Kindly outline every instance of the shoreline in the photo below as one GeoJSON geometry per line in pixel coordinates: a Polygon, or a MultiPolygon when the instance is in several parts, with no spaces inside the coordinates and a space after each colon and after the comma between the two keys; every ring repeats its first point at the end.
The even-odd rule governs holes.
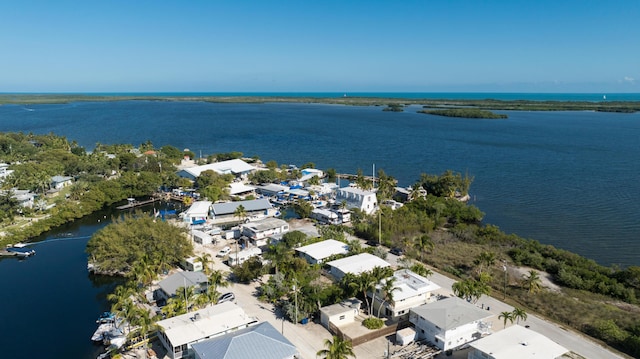
{"type": "Polygon", "coordinates": [[[387,106],[391,103],[401,105],[419,105],[431,107],[436,106],[444,109],[449,108],[470,107],[478,109],[518,111],[592,111],[630,113],[640,111],[640,101],[610,101],[532,100],[516,99],[504,100],[487,98],[483,99],[424,98],[366,97],[346,97],[282,96],[275,94],[271,96],[220,96],[166,95],[121,95],[43,94],[0,94],[0,106],[6,105],[66,104],[76,102],[148,101],[233,103],[260,104],[269,103],[290,103],[329,104],[359,106],[387,106]]]}

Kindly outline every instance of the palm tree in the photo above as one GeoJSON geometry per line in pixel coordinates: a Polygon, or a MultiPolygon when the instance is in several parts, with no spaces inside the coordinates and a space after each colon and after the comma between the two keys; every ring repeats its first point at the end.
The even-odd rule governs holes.
{"type": "Polygon", "coordinates": [[[512,312],[504,311],[499,314],[498,319],[503,319],[504,328],[506,328],[506,324],[509,320],[512,324],[514,319],[513,314],[512,312]]]}
{"type": "Polygon", "coordinates": [[[378,313],[377,317],[379,318],[380,316],[380,312],[384,302],[391,303],[393,300],[393,292],[397,290],[402,290],[401,288],[396,286],[395,283],[396,277],[389,277],[391,278],[387,278],[381,288],[381,289],[383,293],[383,299],[378,309],[378,313]]]}
{"type": "Polygon", "coordinates": [[[324,342],[325,349],[318,351],[316,355],[326,359],[348,359],[348,357],[356,358],[355,354],[354,354],[351,342],[334,335],[333,337],[333,341],[330,339],[325,339],[324,342]]]}
{"type": "Polygon", "coordinates": [[[512,322],[515,318],[517,324],[519,324],[519,320],[521,319],[524,321],[526,321],[528,316],[524,309],[516,307],[514,307],[514,309],[512,312],[512,322]]]}
{"type": "Polygon", "coordinates": [[[366,303],[366,309],[370,311],[370,303],[368,299],[367,292],[371,290],[374,286],[374,281],[372,276],[370,272],[364,272],[359,275],[354,277],[352,282],[348,285],[354,288],[356,292],[362,292],[364,298],[366,303]]]}
{"type": "Polygon", "coordinates": [[[478,272],[480,273],[483,272],[484,267],[486,264],[486,267],[490,267],[495,264],[496,258],[496,257],[495,253],[491,252],[482,252],[475,258],[474,263],[475,264],[479,266],[478,272]]]}
{"type": "Polygon", "coordinates": [[[247,216],[247,213],[245,208],[243,205],[239,205],[234,212],[234,217],[237,217],[242,223],[247,216]]]}
{"type": "Polygon", "coordinates": [[[533,294],[541,288],[541,279],[538,272],[534,270],[530,270],[527,276],[527,274],[523,274],[523,283],[522,281],[523,286],[527,287],[528,291],[529,294],[533,294]]]}
{"type": "Polygon", "coordinates": [[[207,290],[208,296],[210,303],[214,303],[218,301],[217,300],[218,296],[214,296],[213,294],[218,293],[218,287],[228,287],[230,283],[225,280],[225,273],[220,270],[215,270],[211,272],[208,278],[208,285],[207,290]]]}
{"type": "Polygon", "coordinates": [[[416,238],[416,242],[414,243],[414,247],[419,251],[420,257],[421,262],[423,262],[423,256],[426,251],[431,251],[434,249],[435,245],[431,238],[426,234],[425,234],[420,237],[416,238]]]}
{"type": "Polygon", "coordinates": [[[205,275],[209,275],[211,271],[211,267],[210,265],[212,261],[211,259],[211,255],[209,253],[205,253],[200,256],[196,256],[196,261],[202,263],[203,269],[204,270],[202,270],[205,275]]]}
{"type": "Polygon", "coordinates": [[[410,270],[415,273],[424,277],[428,278],[428,277],[433,275],[433,272],[424,265],[421,263],[415,263],[415,264],[411,266],[410,270]]]}
{"type": "Polygon", "coordinates": [[[389,267],[382,268],[384,267],[375,266],[370,272],[370,277],[372,284],[371,288],[372,294],[372,298],[371,307],[369,307],[369,314],[371,315],[373,311],[373,305],[375,301],[376,289],[377,284],[383,279],[389,277],[393,275],[393,270],[389,267]]]}
{"type": "Polygon", "coordinates": [[[124,307],[125,303],[135,292],[133,288],[123,285],[121,285],[115,288],[114,292],[107,295],[107,300],[112,303],[111,310],[113,313],[120,311],[124,307]]]}

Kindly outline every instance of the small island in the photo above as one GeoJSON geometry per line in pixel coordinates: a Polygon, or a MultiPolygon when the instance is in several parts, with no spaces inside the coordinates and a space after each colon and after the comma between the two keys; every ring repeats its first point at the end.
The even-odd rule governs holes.
{"type": "Polygon", "coordinates": [[[417,112],[421,113],[440,116],[453,117],[463,118],[486,119],[506,119],[509,117],[504,114],[497,114],[493,112],[487,110],[483,110],[475,108],[453,108],[449,109],[426,109],[417,112]]]}

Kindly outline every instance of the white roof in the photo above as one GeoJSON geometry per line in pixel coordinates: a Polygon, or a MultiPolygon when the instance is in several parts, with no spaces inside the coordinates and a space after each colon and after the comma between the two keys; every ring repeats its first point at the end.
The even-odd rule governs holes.
{"type": "Polygon", "coordinates": [[[356,187],[352,187],[348,186],[349,187],[343,187],[338,190],[340,195],[341,194],[340,192],[345,193],[350,193],[364,196],[374,194],[375,196],[375,192],[370,191],[366,191],[356,187]]]}
{"type": "Polygon", "coordinates": [[[189,208],[186,212],[185,215],[189,216],[190,215],[195,215],[202,214],[206,215],[209,213],[209,209],[213,202],[209,201],[195,201],[189,208]]]}
{"type": "Polygon", "coordinates": [[[268,217],[270,218],[265,218],[261,220],[247,223],[242,225],[242,227],[252,229],[256,232],[260,232],[284,227],[289,223],[278,218],[268,217]]]}
{"type": "Polygon", "coordinates": [[[249,186],[241,182],[234,182],[229,185],[230,189],[229,195],[235,195],[240,193],[247,192],[255,190],[255,187],[251,186],[249,186]]]}
{"type": "Polygon", "coordinates": [[[171,343],[171,345],[175,347],[183,344],[192,343],[199,340],[221,334],[234,328],[243,327],[255,321],[255,318],[248,317],[243,309],[231,302],[225,302],[220,304],[215,305],[193,312],[162,320],[157,323],[171,343]]]}
{"type": "Polygon", "coordinates": [[[390,267],[389,263],[377,256],[367,253],[363,253],[356,255],[347,257],[329,262],[327,264],[339,270],[343,273],[350,273],[356,275],[370,271],[376,267],[390,267]]]}
{"type": "Polygon", "coordinates": [[[342,242],[332,239],[328,239],[323,241],[297,248],[296,251],[307,254],[308,256],[317,260],[323,259],[337,254],[348,254],[349,247],[346,243],[342,242]]]}
{"type": "Polygon", "coordinates": [[[524,359],[557,358],[570,351],[543,335],[531,330],[518,325],[514,325],[503,330],[474,342],[470,343],[471,346],[489,355],[495,359],[509,359],[513,358],[524,359]]]}
{"type": "Polygon", "coordinates": [[[195,177],[199,177],[202,172],[209,170],[212,170],[220,174],[226,174],[231,173],[236,174],[245,172],[249,172],[255,170],[255,168],[242,160],[238,159],[234,159],[232,160],[224,161],[195,167],[185,168],[184,171],[190,174],[195,177]]]}
{"type": "Polygon", "coordinates": [[[394,283],[397,290],[393,291],[393,297],[394,301],[398,301],[417,296],[440,289],[441,287],[424,277],[413,272],[407,269],[404,269],[394,272],[395,281],[394,283]]]}
{"type": "Polygon", "coordinates": [[[256,247],[252,247],[245,249],[238,252],[232,251],[229,255],[230,259],[234,259],[235,260],[238,258],[242,259],[243,258],[248,258],[262,254],[262,250],[260,248],[256,247]]]}

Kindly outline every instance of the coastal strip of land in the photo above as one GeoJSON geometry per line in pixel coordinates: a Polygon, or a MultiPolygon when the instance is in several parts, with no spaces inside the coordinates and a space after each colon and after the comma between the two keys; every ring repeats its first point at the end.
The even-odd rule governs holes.
{"type": "Polygon", "coordinates": [[[76,102],[140,101],[176,101],[228,103],[298,103],[334,104],[360,106],[389,106],[389,104],[418,105],[441,109],[460,108],[472,108],[484,110],[535,111],[590,111],[632,113],[640,111],[640,101],[600,101],[596,102],[582,101],[542,101],[520,100],[499,100],[490,98],[479,100],[466,99],[394,98],[368,97],[352,97],[348,96],[336,97],[302,97],[272,96],[197,96],[187,95],[183,96],[167,95],[109,95],[55,94],[0,94],[0,105],[5,104],[33,105],[40,104],[60,104],[76,102]]]}

